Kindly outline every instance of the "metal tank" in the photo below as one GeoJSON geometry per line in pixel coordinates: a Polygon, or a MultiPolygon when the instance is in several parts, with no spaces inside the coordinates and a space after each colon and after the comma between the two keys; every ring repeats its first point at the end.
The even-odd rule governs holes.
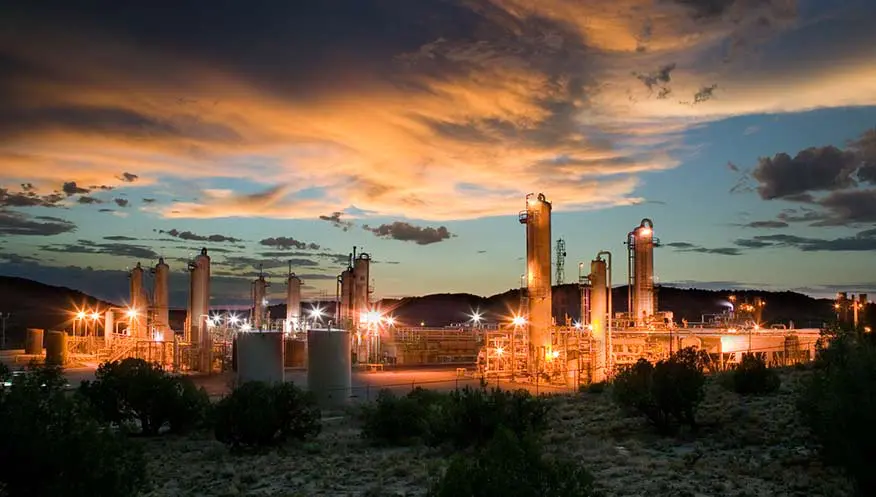
{"type": "Polygon", "coordinates": [[[25,354],[30,355],[41,355],[43,351],[44,335],[45,334],[44,329],[28,328],[26,331],[25,354]]]}
{"type": "Polygon", "coordinates": [[[590,312],[589,321],[593,340],[591,373],[591,382],[596,383],[605,381],[607,373],[606,362],[606,321],[608,317],[607,276],[607,268],[605,260],[598,258],[591,262],[591,270],[589,278],[591,283],[590,294],[590,312]]]}
{"type": "Polygon", "coordinates": [[[154,277],[153,300],[153,328],[156,334],[155,340],[171,340],[172,338],[169,323],[169,267],[161,256],[153,269],[154,277]]]}
{"type": "Polygon", "coordinates": [[[291,263],[290,270],[287,279],[286,314],[286,326],[285,328],[288,333],[292,333],[298,331],[300,326],[301,290],[302,282],[291,270],[291,263]]]}
{"type": "Polygon", "coordinates": [[[309,329],[308,333],[307,354],[307,380],[308,390],[314,394],[321,407],[339,407],[347,404],[351,395],[351,335],[349,331],[329,329],[309,329]]]}
{"type": "Polygon", "coordinates": [[[252,325],[254,329],[261,329],[267,325],[267,285],[264,275],[261,271],[258,277],[253,283],[252,296],[252,325]]]}
{"type": "Polygon", "coordinates": [[[339,277],[340,292],[339,323],[343,328],[350,330],[359,323],[354,323],[353,302],[354,279],[353,270],[350,266],[339,277]]]}
{"type": "Polygon", "coordinates": [[[251,381],[257,381],[269,383],[284,383],[284,334],[280,332],[267,332],[251,331],[236,334],[236,353],[237,383],[241,384],[251,381]]]}
{"type": "Polygon", "coordinates": [[[529,329],[529,370],[533,373],[542,368],[551,348],[551,328],[552,322],[551,301],[551,205],[541,193],[536,196],[530,193],[526,198],[526,210],[520,213],[519,222],[526,225],[527,268],[528,312],[527,321],[529,329]]]}
{"type": "Polygon", "coordinates": [[[113,335],[115,332],[115,317],[113,309],[107,309],[104,314],[104,335],[105,343],[108,348],[111,343],[113,335]]]}
{"type": "Polygon", "coordinates": [[[628,302],[630,317],[637,327],[643,327],[647,325],[651,317],[656,311],[656,303],[654,287],[653,264],[653,255],[654,241],[653,224],[651,220],[646,218],[642,220],[639,226],[628,234],[627,244],[628,248],[629,293],[628,302]]]}
{"type": "Polygon", "coordinates": [[[137,313],[131,318],[129,335],[139,338],[147,338],[148,332],[147,326],[148,320],[147,321],[149,306],[143,286],[144,271],[139,261],[129,274],[130,282],[130,306],[137,313]]]}
{"type": "Polygon", "coordinates": [[[187,321],[188,325],[187,336],[188,340],[198,351],[198,370],[202,372],[209,372],[211,364],[211,337],[207,329],[210,295],[210,258],[207,254],[207,249],[203,248],[198,256],[187,265],[190,272],[190,282],[189,305],[187,321]]]}
{"type": "Polygon", "coordinates": [[[49,331],[46,337],[46,357],[45,361],[46,365],[63,366],[67,363],[67,336],[66,332],[58,331],[49,331]]]}

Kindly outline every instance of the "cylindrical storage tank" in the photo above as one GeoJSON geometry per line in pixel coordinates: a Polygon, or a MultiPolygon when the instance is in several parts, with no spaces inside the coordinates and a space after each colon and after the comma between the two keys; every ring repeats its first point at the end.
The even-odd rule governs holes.
{"type": "Polygon", "coordinates": [[[552,307],[551,298],[551,211],[552,207],[543,194],[528,195],[526,201],[527,205],[525,217],[519,218],[526,226],[527,273],[528,309],[527,323],[529,328],[530,356],[530,372],[542,368],[545,363],[546,355],[550,352],[551,344],[552,307]]]}
{"type": "Polygon", "coordinates": [[[359,324],[353,322],[354,315],[353,310],[353,300],[354,278],[352,269],[347,268],[341,275],[341,284],[340,321],[341,328],[349,329],[359,324]]]}
{"type": "Polygon", "coordinates": [[[787,363],[795,363],[801,358],[800,343],[799,337],[795,335],[787,335],[784,340],[784,353],[787,363]]]}
{"type": "Polygon", "coordinates": [[[210,258],[207,254],[207,249],[203,248],[200,254],[189,264],[190,276],[190,290],[188,316],[188,337],[192,345],[198,349],[198,370],[202,372],[209,372],[211,368],[211,351],[212,343],[207,325],[210,297],[210,258]]]}
{"type": "Polygon", "coordinates": [[[362,253],[355,259],[353,269],[354,284],[353,285],[353,310],[354,326],[358,326],[361,321],[361,317],[370,311],[370,255],[366,253],[362,253]]]}
{"type": "Polygon", "coordinates": [[[607,343],[606,339],[607,301],[607,265],[605,260],[597,258],[591,262],[591,271],[589,279],[591,284],[590,293],[590,312],[589,323],[593,340],[591,366],[592,373],[591,380],[595,383],[606,381],[606,349],[607,343]]]}
{"type": "Polygon", "coordinates": [[[237,370],[237,383],[241,384],[251,381],[257,381],[269,383],[282,383],[284,379],[284,347],[283,332],[243,332],[237,334],[236,342],[237,370]]]}
{"type": "Polygon", "coordinates": [[[307,358],[308,365],[307,378],[308,390],[313,392],[321,406],[328,407],[334,407],[346,405],[351,395],[351,337],[349,331],[343,330],[312,329],[308,331],[307,358]]]}
{"type": "Polygon", "coordinates": [[[130,319],[130,326],[129,335],[140,338],[147,338],[147,328],[148,302],[145,296],[143,285],[143,279],[144,271],[139,262],[130,273],[130,302],[131,308],[137,313],[130,319]]]}
{"type": "Polygon", "coordinates": [[[115,318],[112,308],[104,312],[104,337],[106,346],[109,347],[112,341],[112,336],[115,330],[114,328],[115,322],[115,318]]]}
{"type": "Polygon", "coordinates": [[[32,355],[41,355],[43,351],[44,329],[28,328],[26,331],[25,354],[32,355]]]}
{"type": "Polygon", "coordinates": [[[64,366],[67,362],[67,335],[65,332],[57,331],[49,331],[46,337],[46,358],[45,362],[47,365],[64,366]]]}
{"type": "Polygon", "coordinates": [[[159,258],[158,262],[154,269],[155,278],[154,283],[153,306],[154,304],[154,327],[156,331],[160,333],[163,340],[171,341],[173,337],[170,335],[169,318],[169,267],[165,262],[163,258],[159,258]]]}
{"type": "Polygon", "coordinates": [[[299,330],[301,299],[301,288],[302,282],[294,273],[290,273],[287,280],[286,316],[286,328],[287,332],[291,333],[299,330]]]}
{"type": "Polygon", "coordinates": [[[290,368],[302,368],[306,367],[306,348],[307,342],[304,340],[285,339],[285,367],[290,368]]]}

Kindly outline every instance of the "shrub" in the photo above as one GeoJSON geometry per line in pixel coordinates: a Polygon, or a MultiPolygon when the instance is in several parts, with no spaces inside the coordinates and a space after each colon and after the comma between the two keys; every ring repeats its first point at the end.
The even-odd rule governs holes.
{"type": "Polygon", "coordinates": [[[302,391],[290,383],[272,385],[260,382],[247,382],[240,386],[216,405],[214,412],[216,439],[236,450],[245,447],[266,447],[280,444],[291,438],[301,440],[318,435],[321,429],[320,418],[320,411],[312,394],[302,391]]]}
{"type": "Polygon", "coordinates": [[[418,387],[405,396],[397,397],[390,390],[386,389],[380,391],[376,400],[373,404],[364,406],[362,410],[363,429],[362,433],[363,437],[380,444],[405,445],[430,439],[430,430],[438,415],[441,404],[446,402],[446,395],[441,394],[418,387]]]}
{"type": "Polygon", "coordinates": [[[524,433],[540,431],[545,426],[549,407],[545,400],[533,396],[527,391],[522,389],[512,392],[496,389],[491,390],[467,388],[451,391],[432,424],[430,444],[435,445],[450,443],[458,448],[482,445],[491,439],[501,425],[521,437],[524,433]]]}
{"type": "Polygon", "coordinates": [[[644,359],[640,359],[636,364],[618,374],[615,380],[613,391],[616,402],[624,408],[644,415],[662,433],[670,433],[674,427],[674,422],[696,428],[695,412],[697,406],[702,399],[705,380],[703,369],[702,355],[692,346],[679,351],[667,360],[661,360],[654,366],[644,359]]]}
{"type": "Polygon", "coordinates": [[[821,453],[827,462],[843,467],[855,483],[858,494],[862,496],[876,495],[876,474],[872,470],[872,458],[876,451],[876,431],[872,430],[876,422],[876,344],[864,336],[857,337],[848,335],[836,337],[827,348],[820,350],[809,379],[804,382],[798,405],[804,419],[821,445],[821,453]]]}
{"type": "Polygon", "coordinates": [[[434,483],[428,494],[433,497],[455,497],[460,496],[483,497],[583,497],[594,495],[592,476],[584,469],[563,461],[544,460],[531,432],[521,438],[502,426],[488,445],[471,456],[458,456],[454,458],[444,475],[434,483]]]}
{"type": "Polygon", "coordinates": [[[767,367],[764,359],[756,354],[744,354],[741,363],[731,372],[733,388],[736,392],[742,395],[758,395],[770,393],[777,391],[781,384],[781,379],[776,371],[767,367]]]}
{"type": "Polygon", "coordinates": [[[66,384],[58,369],[36,369],[29,374],[19,377],[0,397],[0,438],[2,445],[0,452],[0,494],[15,497],[21,496],[36,497],[73,496],[116,497],[136,495],[146,485],[145,460],[139,446],[99,424],[91,415],[90,407],[75,396],[67,396],[61,387],[66,384]]]}
{"type": "Polygon", "coordinates": [[[98,367],[94,382],[84,382],[80,387],[80,393],[89,400],[102,420],[133,430],[134,421],[140,424],[140,433],[155,436],[164,425],[168,424],[171,432],[182,433],[195,427],[203,421],[209,405],[209,398],[203,389],[197,389],[190,378],[170,375],[157,364],[134,358],[104,363],[98,367]]]}
{"type": "Polygon", "coordinates": [[[596,383],[591,383],[587,385],[582,385],[580,390],[588,393],[599,394],[604,392],[606,388],[607,384],[606,382],[594,382],[596,383]]]}

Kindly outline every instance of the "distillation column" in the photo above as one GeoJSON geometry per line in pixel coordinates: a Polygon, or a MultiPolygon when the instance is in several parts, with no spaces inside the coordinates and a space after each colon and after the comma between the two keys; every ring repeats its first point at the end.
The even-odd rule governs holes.
{"type": "Polygon", "coordinates": [[[551,206],[542,193],[536,196],[529,194],[526,199],[527,206],[525,211],[520,214],[519,221],[526,226],[528,315],[527,320],[529,335],[529,349],[528,366],[530,373],[535,373],[544,368],[546,359],[551,351],[551,326],[552,322],[551,295],[551,206]]]}
{"type": "Polygon", "coordinates": [[[253,283],[252,300],[252,325],[255,330],[260,330],[267,325],[267,307],[268,303],[267,296],[267,283],[261,271],[258,277],[253,283]]]}
{"type": "Polygon", "coordinates": [[[638,227],[628,234],[629,266],[629,308],[630,316],[637,327],[646,327],[656,310],[654,286],[653,266],[653,253],[654,243],[653,224],[650,219],[643,219],[638,227]]]}
{"type": "Polygon", "coordinates": [[[364,252],[354,257],[353,268],[353,296],[352,305],[354,326],[358,327],[359,345],[357,352],[357,359],[361,362],[378,362],[380,346],[379,324],[369,320],[371,308],[370,298],[371,294],[370,281],[370,255],[364,252]]]}
{"type": "Polygon", "coordinates": [[[607,346],[606,335],[606,321],[608,313],[607,300],[607,270],[606,261],[598,257],[591,264],[591,272],[589,277],[591,285],[590,290],[590,309],[589,326],[591,326],[593,343],[592,348],[591,369],[592,373],[591,382],[596,383],[606,381],[606,350],[607,346]]]}
{"type": "Polygon", "coordinates": [[[156,339],[165,340],[171,340],[172,338],[169,323],[169,267],[165,262],[163,258],[159,258],[158,262],[154,269],[154,283],[153,294],[154,316],[153,326],[156,333],[156,339]]]}
{"type": "Polygon", "coordinates": [[[294,333],[300,329],[301,286],[302,284],[301,279],[291,272],[291,266],[287,280],[286,316],[286,333],[294,333]]]}
{"type": "Polygon", "coordinates": [[[207,254],[207,249],[203,248],[201,252],[188,266],[190,273],[190,288],[187,337],[192,346],[198,348],[198,371],[207,372],[211,371],[212,341],[207,325],[210,296],[210,258],[207,254]]]}
{"type": "Polygon", "coordinates": [[[130,271],[130,304],[135,313],[131,317],[129,335],[139,338],[147,338],[148,326],[147,316],[149,309],[148,301],[143,286],[144,271],[139,261],[136,266],[130,271]]]}

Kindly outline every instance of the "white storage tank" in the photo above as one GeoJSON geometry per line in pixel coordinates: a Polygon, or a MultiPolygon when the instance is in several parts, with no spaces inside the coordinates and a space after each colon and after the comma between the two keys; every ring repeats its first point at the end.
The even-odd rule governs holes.
{"type": "Polygon", "coordinates": [[[351,336],[349,331],[333,329],[312,329],[308,331],[307,360],[308,367],[307,376],[308,391],[313,392],[322,407],[334,407],[346,405],[349,401],[351,394],[351,336]]]}
{"type": "Polygon", "coordinates": [[[249,332],[241,332],[236,335],[237,373],[237,383],[240,384],[251,381],[259,381],[269,383],[282,383],[284,379],[284,334],[280,332],[264,332],[253,331],[249,332]]]}

